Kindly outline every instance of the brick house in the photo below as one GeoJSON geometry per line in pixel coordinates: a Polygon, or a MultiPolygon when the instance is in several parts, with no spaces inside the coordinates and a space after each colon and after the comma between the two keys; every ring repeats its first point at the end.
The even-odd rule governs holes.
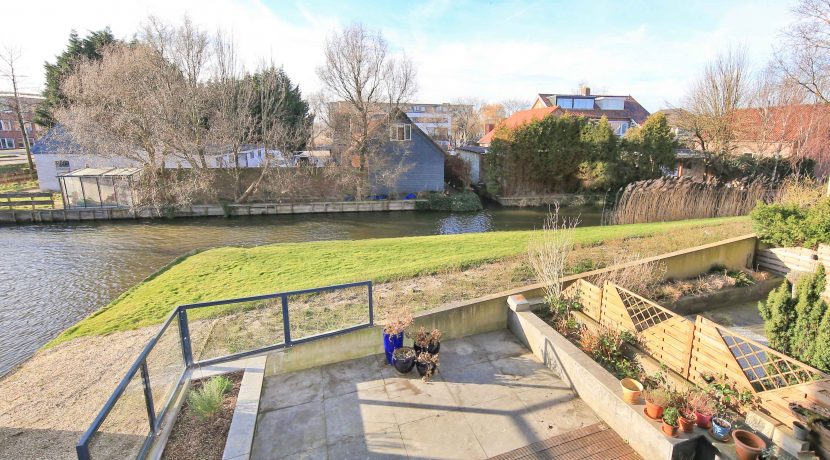
{"type": "Polygon", "coordinates": [[[21,96],[21,104],[24,109],[23,120],[24,118],[24,127],[21,128],[17,115],[11,108],[13,105],[13,99],[11,95],[6,93],[0,93],[0,149],[21,149],[25,148],[23,136],[25,131],[31,145],[41,137],[43,131],[40,127],[33,123],[34,111],[36,104],[40,102],[43,98],[33,95],[29,95],[21,96]]]}

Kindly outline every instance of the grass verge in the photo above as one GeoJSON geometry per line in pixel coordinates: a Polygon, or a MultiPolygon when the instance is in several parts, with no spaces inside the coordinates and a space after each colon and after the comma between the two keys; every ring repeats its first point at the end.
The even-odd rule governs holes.
{"type": "MultiPolygon", "coordinates": [[[[65,331],[46,346],[51,346],[82,336],[101,335],[160,323],[176,305],[189,303],[232,298],[366,280],[385,282],[468,268],[524,253],[533,231],[513,231],[452,235],[280,244],[275,244],[249,248],[224,247],[205,251],[180,260],[132,288],[111,303],[65,331]]],[[[745,216],[658,223],[579,228],[574,231],[574,240],[580,246],[593,246],[609,240],[637,237],[748,220],[745,216]]]]}

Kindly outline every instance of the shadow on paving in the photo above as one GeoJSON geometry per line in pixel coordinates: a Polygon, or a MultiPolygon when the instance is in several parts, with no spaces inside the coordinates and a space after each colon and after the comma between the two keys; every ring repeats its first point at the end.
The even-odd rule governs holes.
{"type": "Polygon", "coordinates": [[[267,377],[264,381],[252,454],[252,459],[300,458],[488,458],[598,422],[596,415],[560,380],[517,341],[508,330],[442,342],[440,371],[430,383],[423,382],[415,371],[403,376],[386,364],[382,354],[310,369],[267,377]]]}

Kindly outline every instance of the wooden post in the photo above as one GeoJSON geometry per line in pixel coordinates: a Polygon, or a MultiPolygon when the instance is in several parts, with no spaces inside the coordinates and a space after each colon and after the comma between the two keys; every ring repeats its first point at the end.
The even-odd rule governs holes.
{"type": "Polygon", "coordinates": [[[695,332],[697,327],[697,321],[700,316],[696,316],[695,322],[690,322],[690,329],[687,341],[685,361],[686,363],[684,367],[683,373],[683,377],[687,380],[689,380],[690,374],[692,357],[694,341],[695,332]]]}

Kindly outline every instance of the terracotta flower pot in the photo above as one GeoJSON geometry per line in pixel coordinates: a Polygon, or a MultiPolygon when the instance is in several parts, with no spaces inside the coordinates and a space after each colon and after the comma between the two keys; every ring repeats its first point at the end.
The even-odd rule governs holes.
{"type": "Polygon", "coordinates": [[[661,429],[665,435],[672,437],[676,436],[678,432],[678,427],[676,426],[668,425],[667,423],[663,422],[661,426],[661,429]]]}
{"type": "Polygon", "coordinates": [[[620,382],[622,388],[623,396],[624,401],[629,404],[635,404],[639,402],[642,390],[643,390],[643,385],[636,380],[629,378],[623,378],[620,382]]]}
{"type": "Polygon", "coordinates": [[[690,433],[694,431],[694,427],[696,423],[696,419],[695,415],[690,418],[685,416],[678,417],[680,428],[683,432],[690,433]]]}
{"type": "Polygon", "coordinates": [[[663,414],[664,408],[658,405],[654,404],[647,400],[646,401],[646,411],[647,415],[653,419],[657,420],[661,419],[663,414]]]}
{"type": "Polygon", "coordinates": [[[698,427],[705,429],[711,428],[711,423],[712,415],[705,415],[695,411],[696,423],[698,427]]]}
{"type": "Polygon", "coordinates": [[[754,433],[744,430],[737,429],[737,430],[732,431],[732,437],[735,442],[736,453],[739,460],[754,460],[758,458],[762,450],[767,446],[765,441],[754,433]]]}

